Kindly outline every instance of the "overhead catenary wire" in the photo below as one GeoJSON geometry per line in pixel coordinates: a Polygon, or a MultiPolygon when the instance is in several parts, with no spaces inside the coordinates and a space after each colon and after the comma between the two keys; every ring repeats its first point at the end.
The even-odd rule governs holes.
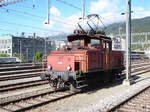
{"type": "MultiPolygon", "coordinates": [[[[83,9],[72,4],[71,4],[63,0],[55,0],[74,8],[80,10],[80,11],[83,11],[83,17],[84,17],[86,11],[87,13],[90,13],[89,11],[85,10],[85,0],[83,0],[83,9]],[[84,11],[83,10],[84,10],[84,11]]],[[[106,28],[106,25],[103,23],[103,21],[101,20],[103,18],[100,16],[100,20],[103,25],[106,28]]]]}
{"type": "MultiPolygon", "coordinates": [[[[11,10],[12,11],[14,11],[18,13],[23,14],[34,17],[37,17],[41,19],[44,19],[46,17],[43,17],[36,15],[31,14],[27,12],[24,12],[17,10],[5,8],[2,8],[7,10],[7,12],[11,10]]],[[[76,25],[70,24],[69,24],[60,20],[58,20],[58,18],[53,19],[55,18],[51,18],[51,20],[58,22],[60,25],[61,23],[67,25],[74,26],[76,25]]],[[[71,7],[73,6],[69,3],[65,1],[59,0],[56,1],[60,1],[66,4],[66,5],[70,5],[71,7]]],[[[103,22],[102,21],[101,19],[102,24],[105,26],[103,22]]],[[[78,9],[82,10],[82,9],[78,7],[78,9]]],[[[77,8],[77,7],[76,6],[76,8],[77,8]]],[[[101,16],[101,18],[102,18],[102,17],[101,16]]],[[[62,18],[61,17],[61,19],[62,19],[62,18]]],[[[48,18],[48,20],[49,20],[49,19],[48,18]]]]}
{"type": "Polygon", "coordinates": [[[57,1],[67,5],[76,9],[81,10],[83,10],[81,8],[74,5],[63,0],[55,0],[57,1]]]}
{"type": "Polygon", "coordinates": [[[6,11],[8,15],[9,13],[9,15],[17,17],[18,15],[19,18],[17,19],[23,19],[28,20],[26,19],[33,20],[34,20],[35,23],[35,21],[42,22],[40,21],[44,19],[40,18],[35,18],[37,17],[33,18],[32,17],[34,16],[31,16],[21,13],[13,11],[7,10],[2,10],[0,11],[5,13],[6,11]]]}
{"type": "MultiPolygon", "coordinates": [[[[0,31],[4,31],[9,32],[17,33],[18,35],[19,32],[18,31],[16,32],[16,30],[10,29],[4,29],[0,28],[0,31]]],[[[25,31],[21,31],[20,30],[20,34],[23,32],[25,31]]],[[[26,32],[27,34],[31,34],[32,33],[26,32]]]]}
{"type": "MultiPolygon", "coordinates": [[[[37,19],[38,18],[43,19],[47,17],[44,17],[36,15],[30,13],[17,10],[5,8],[6,10],[10,12],[10,10],[14,12],[13,13],[15,12],[26,15],[33,17],[35,17],[37,19]]],[[[64,22],[61,20],[60,21],[58,17],[56,18],[51,18],[52,21],[56,21],[57,23],[62,24],[73,26],[77,26],[69,23],[66,23],[66,19],[64,22]]],[[[75,8],[79,10],[83,10],[82,9],[74,5],[63,0],[55,0],[61,2],[65,4],[75,8]]],[[[100,20],[103,25],[105,26],[102,20],[100,20]]],[[[101,18],[102,18],[102,17],[101,16],[101,18]]]]}
{"type": "Polygon", "coordinates": [[[63,32],[59,30],[57,30],[47,29],[34,26],[22,24],[9,22],[5,21],[0,21],[4,23],[1,24],[6,24],[18,26],[25,27],[29,28],[34,29],[44,30],[45,32],[45,30],[55,32],[63,32]]]}
{"type": "MultiPolygon", "coordinates": [[[[18,24],[18,23],[12,23],[7,21],[1,21],[1,24],[8,24],[10,26],[10,25],[17,26],[20,31],[20,29],[23,29],[19,27],[24,27],[28,29],[30,28],[31,29],[43,30],[43,31],[48,33],[48,32],[50,33],[50,32],[65,33],[64,31],[61,31],[61,30],[44,29],[39,27],[31,26],[31,25],[29,26],[29,25],[25,25],[21,23],[21,24],[18,24]]],[[[10,12],[10,10],[7,10],[8,12],[10,12]]],[[[4,25],[4,28],[6,25],[4,25]]],[[[34,16],[33,14],[32,16],[34,16]]],[[[22,17],[22,16],[19,16],[22,17]]],[[[13,28],[15,28],[13,27],[13,28]]],[[[6,9],[6,8],[5,8],[6,9]]],[[[15,11],[14,11],[15,12],[15,11]]],[[[23,28],[24,29],[24,28],[23,28]]],[[[6,31],[6,30],[5,30],[6,31]]],[[[8,31],[8,30],[7,30],[8,31]]],[[[21,32],[21,31],[20,32],[21,32]]],[[[34,32],[34,31],[33,31],[34,32]]],[[[52,34],[52,33],[51,33],[52,34]]]]}
{"type": "MultiPolygon", "coordinates": [[[[18,10],[7,8],[3,8],[1,9],[5,9],[7,13],[8,12],[13,11],[19,13],[19,14],[23,14],[34,17],[35,18],[36,17],[42,19],[47,18],[45,17],[44,17],[32,14],[27,12],[23,12],[18,10]]],[[[50,19],[59,23],[59,24],[63,24],[72,26],[76,26],[75,25],[64,22],[60,20],[58,20],[55,16],[55,19],[53,18],[50,19]]]]}
{"type": "Polygon", "coordinates": [[[17,7],[25,9],[34,10],[36,7],[33,8],[33,4],[27,6],[26,4],[26,6],[22,4],[18,4],[20,5],[17,5],[17,7]]]}
{"type": "MultiPolygon", "coordinates": [[[[49,31],[58,32],[63,32],[59,30],[55,31],[57,30],[48,29],[44,29],[39,27],[23,24],[22,23],[20,24],[6,21],[2,21],[2,25],[3,24],[13,25],[19,27],[19,29],[18,27],[19,31],[21,28],[20,27],[22,27],[33,29],[41,30],[49,32],[49,31]]],[[[30,13],[17,10],[8,8],[1,7],[2,10],[2,8],[6,10],[6,12],[12,14],[10,13],[14,13],[18,14],[16,13],[20,14],[19,16],[22,17],[23,16],[20,16],[21,15],[25,15],[37,18],[43,19],[46,18],[41,16],[35,15],[30,13]]],[[[62,24],[73,26],[77,26],[75,25],[66,23],[66,20],[68,19],[64,18],[66,19],[65,22],[63,22],[57,19],[58,18],[53,19],[55,18],[51,19],[54,21],[57,21],[57,23],[62,24]]],[[[6,30],[9,31],[16,31],[14,30],[6,30]]]]}
{"type": "MultiPolygon", "coordinates": [[[[17,34],[17,36],[20,32],[20,35],[23,31],[24,32],[24,31],[19,28],[15,27],[16,28],[13,27],[13,29],[4,29],[0,28],[0,33],[1,31],[10,32],[8,33],[13,32],[13,34],[17,34]],[[15,28],[16,30],[14,30],[15,28]],[[19,30],[20,30],[21,31],[19,31],[19,30]]],[[[34,33],[38,34],[39,36],[44,34],[45,36],[45,34],[48,35],[49,31],[44,30],[44,33],[42,30],[42,34],[38,32],[25,32],[27,34],[28,36],[33,34],[34,33]]],[[[6,26],[1,25],[0,26],[4,27],[6,26]]],[[[41,31],[41,30],[40,29],[40,31],[41,31]]]]}
{"type": "MultiPolygon", "coordinates": [[[[81,8],[70,3],[63,0],[55,0],[69,6],[78,10],[82,11],[82,8],[81,8]]],[[[85,12],[90,13],[89,11],[85,10],[85,12]]]]}
{"type": "Polygon", "coordinates": [[[7,31],[12,31],[13,32],[17,30],[9,29],[4,29],[0,28],[0,30],[7,31]]]}
{"type": "MultiPolygon", "coordinates": [[[[38,17],[39,18],[43,19],[47,17],[42,17],[42,16],[35,15],[24,11],[19,11],[19,10],[11,9],[10,8],[8,9],[8,8],[3,8],[3,9],[6,9],[6,12],[10,12],[10,10],[14,12],[16,12],[21,14],[24,14],[29,16],[31,16],[36,18],[38,17]]],[[[61,23],[66,25],[75,26],[74,24],[66,23],[66,19],[64,18],[64,21],[62,21],[63,20],[62,18],[61,19],[59,19],[60,17],[58,17],[56,18],[56,16],[52,15],[53,17],[55,17],[55,18],[52,18],[53,21],[56,21],[58,23],[61,24],[61,23]]],[[[29,7],[29,9],[33,9],[33,8],[29,7]]],[[[34,3],[34,0],[33,0],[33,4],[36,4],[34,3]]],[[[24,8],[26,8],[26,6],[23,6],[24,8]]],[[[19,4],[19,6],[23,4],[19,4]]],[[[2,9],[2,8],[1,8],[2,9]]]]}

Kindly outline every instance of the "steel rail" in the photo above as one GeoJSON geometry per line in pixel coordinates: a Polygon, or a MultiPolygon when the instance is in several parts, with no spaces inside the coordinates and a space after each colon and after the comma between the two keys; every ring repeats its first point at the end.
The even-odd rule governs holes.
{"type": "MultiPolygon", "coordinates": [[[[45,104],[54,102],[61,99],[69,97],[78,93],[79,93],[81,92],[77,92],[71,93],[72,92],[67,92],[67,95],[65,91],[65,95],[63,91],[61,96],[60,94],[59,96],[59,93],[57,97],[57,92],[60,92],[60,90],[53,90],[55,91],[46,92],[38,94],[23,98],[15,100],[9,101],[10,102],[5,102],[0,104],[0,108],[1,108],[8,111],[17,112],[28,110],[32,108],[34,108],[45,104]],[[15,105],[15,103],[19,103],[20,101],[24,101],[28,100],[28,103],[30,99],[33,100],[34,100],[34,98],[42,97],[46,95],[50,95],[54,93],[56,96],[52,97],[52,99],[50,98],[46,98],[45,101],[41,100],[37,103],[24,107],[18,108],[20,109],[12,110],[4,107],[10,104],[13,105],[15,105]]],[[[35,100],[37,101],[36,98],[35,100]]]]}
{"type": "Polygon", "coordinates": [[[29,82],[31,83],[27,82],[29,83],[18,84],[14,85],[10,86],[12,85],[0,87],[0,92],[4,92],[13,91],[13,90],[25,88],[38,86],[41,85],[48,84],[48,81],[38,80],[40,81],[29,82]]]}
{"type": "Polygon", "coordinates": [[[109,112],[113,112],[119,108],[126,103],[140,94],[145,91],[149,88],[150,88],[150,86],[143,88],[141,91],[133,95],[124,101],[120,103],[112,108],[107,111],[109,112]]]}

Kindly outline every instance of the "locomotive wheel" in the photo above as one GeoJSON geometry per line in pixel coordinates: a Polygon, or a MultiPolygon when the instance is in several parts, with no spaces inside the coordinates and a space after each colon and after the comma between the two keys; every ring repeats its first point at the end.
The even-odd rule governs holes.
{"type": "Polygon", "coordinates": [[[70,84],[70,91],[73,92],[77,92],[81,91],[81,89],[77,89],[77,88],[72,85],[74,84],[70,84]]]}
{"type": "Polygon", "coordinates": [[[71,92],[77,92],[82,90],[80,89],[78,89],[77,86],[76,81],[72,81],[70,84],[70,88],[69,88],[71,92]]]}

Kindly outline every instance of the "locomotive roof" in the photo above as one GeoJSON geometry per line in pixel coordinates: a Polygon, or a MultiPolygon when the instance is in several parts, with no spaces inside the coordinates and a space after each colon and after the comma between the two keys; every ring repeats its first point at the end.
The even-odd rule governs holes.
{"type": "Polygon", "coordinates": [[[73,35],[69,35],[67,38],[69,42],[77,40],[86,39],[91,39],[100,40],[111,41],[111,38],[106,36],[106,35],[97,34],[93,35],[81,34],[71,34],[73,35]]]}

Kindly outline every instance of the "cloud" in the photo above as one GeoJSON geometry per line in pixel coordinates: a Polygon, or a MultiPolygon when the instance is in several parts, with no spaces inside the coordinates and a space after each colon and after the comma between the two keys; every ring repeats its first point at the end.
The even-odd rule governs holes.
{"type": "Polygon", "coordinates": [[[93,13],[99,14],[102,18],[101,18],[103,22],[105,25],[110,24],[115,22],[119,22],[124,20],[124,18],[125,17],[121,16],[120,9],[122,9],[122,7],[120,5],[120,1],[118,0],[99,0],[95,1],[92,1],[90,7],[90,11],[88,12],[93,13]]]}
{"type": "Polygon", "coordinates": [[[60,16],[61,14],[61,13],[56,7],[52,6],[50,10],[50,13],[56,16],[60,16]]]}
{"type": "Polygon", "coordinates": [[[64,18],[64,22],[67,24],[62,24],[62,28],[61,28],[65,33],[69,33],[74,31],[77,26],[78,21],[79,23],[79,19],[80,15],[79,17],[80,14],[78,13],[76,14],[74,14],[66,18],[64,18]]]}
{"type": "Polygon", "coordinates": [[[117,3],[118,5],[118,0],[99,0],[95,1],[92,1],[90,7],[90,11],[88,12],[95,13],[102,13],[111,12],[109,11],[113,12],[117,10],[118,10],[118,6],[117,3]]]}
{"type": "Polygon", "coordinates": [[[101,15],[103,23],[106,25],[111,24],[116,22],[120,22],[125,20],[125,16],[124,16],[119,13],[109,12],[101,15]]]}
{"type": "MultiPolygon", "coordinates": [[[[105,25],[116,22],[118,21],[118,22],[122,20],[123,16],[121,16],[118,12],[119,8],[118,3],[119,5],[119,0],[95,0],[97,1],[92,1],[90,4],[89,12],[91,13],[95,13],[100,15],[102,16],[102,20],[105,25]]],[[[50,10],[52,15],[56,16],[57,18],[61,18],[61,21],[64,21],[62,22],[67,24],[62,24],[58,22],[51,20],[51,24],[50,25],[46,25],[47,27],[52,28],[59,24],[59,30],[60,30],[66,33],[71,33],[77,28],[77,24],[79,21],[79,17],[81,17],[81,12],[78,12],[71,15],[67,17],[63,17],[60,12],[56,7],[52,6],[51,10],[50,10]]],[[[53,17],[54,19],[56,18],[54,17],[53,17]]]]}
{"type": "MultiPolygon", "coordinates": [[[[109,24],[117,22],[125,21],[126,18],[125,15],[121,15],[121,13],[126,11],[125,5],[125,1],[124,4],[121,4],[121,0],[95,0],[97,1],[92,1],[90,7],[90,13],[95,13],[99,14],[102,18],[102,20],[106,25],[109,24]]],[[[132,13],[132,17],[133,19],[138,18],[142,18],[148,16],[150,16],[150,10],[146,10],[145,8],[139,7],[133,7],[132,5],[132,9],[134,12],[132,13]]]]}
{"type": "Polygon", "coordinates": [[[141,7],[134,7],[132,8],[133,12],[132,17],[135,18],[142,18],[148,16],[150,16],[150,10],[147,10],[141,7]]]}
{"type": "MultiPolygon", "coordinates": [[[[90,14],[95,13],[100,15],[102,20],[105,25],[111,24],[117,22],[125,21],[126,18],[125,15],[121,15],[121,13],[126,11],[125,5],[125,1],[123,5],[121,0],[94,0],[96,1],[91,1],[89,8],[89,10],[90,14]]],[[[59,19],[63,22],[62,24],[59,22],[58,22],[51,20],[51,24],[50,25],[46,25],[47,27],[52,28],[56,27],[57,24],[57,27],[59,23],[58,31],[59,30],[60,30],[66,33],[72,33],[75,28],[77,27],[77,23],[79,22],[79,17],[81,17],[81,12],[78,12],[71,15],[67,17],[63,17],[61,14],[61,13],[56,7],[52,6],[51,10],[51,14],[57,17],[51,17],[55,19],[59,19]],[[66,24],[63,24],[64,23],[66,24]]],[[[141,7],[133,7],[132,5],[132,10],[135,12],[132,14],[132,18],[141,18],[150,15],[150,10],[147,10],[141,7]]]]}

